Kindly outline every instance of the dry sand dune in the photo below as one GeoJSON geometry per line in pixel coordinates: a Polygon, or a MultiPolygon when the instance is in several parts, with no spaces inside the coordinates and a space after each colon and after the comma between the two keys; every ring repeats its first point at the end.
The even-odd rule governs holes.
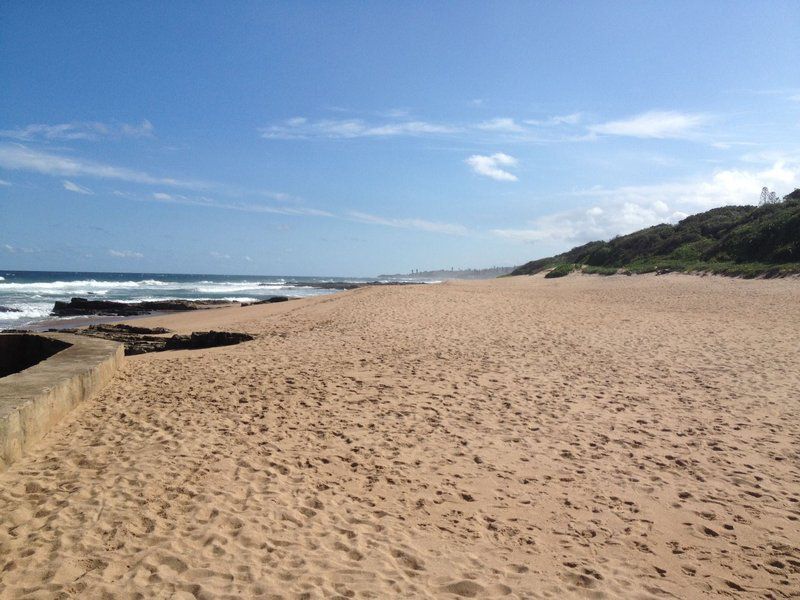
{"type": "Polygon", "coordinates": [[[105,391],[80,407],[31,454],[0,475],[0,597],[229,598],[358,598],[417,597],[596,598],[799,597],[800,581],[800,280],[752,281],[671,275],[626,277],[523,278],[419,287],[371,288],[295,302],[149,320],[184,330],[223,327],[259,334],[255,341],[232,347],[134,357],[105,391]]]}

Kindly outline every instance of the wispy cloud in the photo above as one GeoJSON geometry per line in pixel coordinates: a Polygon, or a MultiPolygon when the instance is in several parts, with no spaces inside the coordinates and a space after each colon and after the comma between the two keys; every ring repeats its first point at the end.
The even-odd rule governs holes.
{"type": "Polygon", "coordinates": [[[521,125],[517,124],[513,118],[501,117],[478,123],[475,128],[485,131],[508,133],[518,133],[524,131],[524,129],[521,125]]]}
{"type": "Polygon", "coordinates": [[[677,221],[694,212],[727,205],[757,204],[761,187],[766,186],[783,195],[800,186],[800,161],[779,161],[760,170],[729,169],[716,171],[705,178],[693,181],[675,182],[641,186],[626,186],[614,188],[594,188],[578,192],[573,195],[594,199],[595,205],[556,213],[535,219],[526,228],[496,229],[490,232],[496,236],[527,242],[558,242],[575,245],[598,239],[606,239],[660,223],[677,221]]]}
{"type": "Polygon", "coordinates": [[[5,244],[0,245],[0,250],[10,254],[36,254],[42,252],[41,248],[36,248],[15,246],[7,243],[3,243],[5,244]]]}
{"type": "Polygon", "coordinates": [[[216,251],[210,251],[209,254],[212,258],[223,260],[227,260],[231,259],[231,255],[223,253],[216,251]]]}
{"type": "Polygon", "coordinates": [[[76,122],[57,124],[32,124],[14,129],[0,130],[0,137],[9,138],[21,141],[63,141],[98,140],[103,138],[126,137],[140,138],[145,137],[152,137],[154,133],[154,127],[148,120],[144,120],[137,124],[90,122],[76,122]]]}
{"type": "Polygon", "coordinates": [[[526,124],[536,126],[544,126],[549,127],[563,125],[577,125],[583,120],[583,113],[579,112],[562,115],[556,115],[542,120],[532,119],[528,119],[523,122],[526,124]]]}
{"type": "Polygon", "coordinates": [[[118,197],[138,201],[167,203],[253,213],[264,213],[297,216],[334,217],[333,213],[323,210],[309,207],[294,205],[289,206],[285,205],[266,204],[262,201],[258,200],[240,202],[231,200],[223,200],[203,195],[190,195],[159,191],[143,195],[119,190],[115,190],[113,194],[118,197]]]}
{"type": "Polygon", "coordinates": [[[350,138],[437,135],[454,133],[458,131],[457,127],[417,120],[395,121],[380,123],[370,123],[360,119],[330,119],[311,121],[303,117],[297,117],[266,127],[260,129],[262,137],[269,139],[350,138]]]}
{"type": "Polygon", "coordinates": [[[539,120],[531,119],[519,120],[508,116],[496,117],[476,122],[440,122],[406,118],[406,111],[391,111],[378,114],[384,117],[383,121],[368,120],[360,118],[314,120],[300,116],[285,120],[259,129],[261,136],[267,139],[285,140],[292,139],[334,139],[412,137],[451,137],[468,138],[476,141],[498,139],[517,139],[521,141],[535,141],[537,132],[543,127],[574,126],[578,125],[582,118],[582,113],[558,115],[539,120]]]}
{"type": "Polygon", "coordinates": [[[435,233],[440,233],[452,235],[467,235],[467,230],[465,226],[455,224],[436,222],[415,218],[408,218],[400,219],[383,217],[357,211],[352,211],[347,214],[350,219],[359,222],[399,228],[420,230],[435,233]]]}
{"type": "Polygon", "coordinates": [[[143,253],[127,250],[119,250],[109,249],[108,254],[114,257],[121,258],[140,259],[144,257],[143,253]]]}
{"type": "Polygon", "coordinates": [[[650,111],[626,119],[611,121],[590,126],[589,131],[595,134],[647,138],[665,139],[669,138],[678,139],[692,138],[698,136],[698,128],[708,122],[708,115],[693,113],[684,113],[673,111],[650,111]]]}
{"type": "Polygon", "coordinates": [[[73,182],[65,179],[62,183],[64,189],[76,193],[87,195],[92,195],[93,193],[89,188],[79,185],[73,182]]]}
{"type": "Polygon", "coordinates": [[[12,185],[11,182],[1,179],[0,180],[0,186],[5,186],[7,187],[12,185]]]}
{"type": "Polygon", "coordinates": [[[599,135],[665,139],[670,138],[692,139],[700,137],[700,128],[711,121],[710,115],[687,112],[654,110],[623,119],[597,123],[588,122],[587,114],[580,111],[535,118],[523,115],[515,116],[498,116],[478,121],[466,122],[436,121],[408,118],[406,111],[394,111],[371,113],[374,118],[316,119],[300,116],[259,128],[260,135],[267,139],[283,140],[294,139],[335,139],[411,137],[447,137],[483,143],[497,143],[503,141],[526,143],[547,143],[572,142],[596,139],[599,135]],[[383,120],[376,120],[373,115],[379,115],[383,120]]]}
{"type": "Polygon", "coordinates": [[[53,176],[80,177],[82,176],[95,178],[120,180],[135,183],[155,185],[163,185],[188,188],[203,188],[209,185],[201,182],[154,176],[145,172],[127,168],[108,165],[96,162],[41,151],[17,144],[0,144],[0,167],[12,170],[30,171],[53,176]]]}
{"type": "Polygon", "coordinates": [[[478,155],[473,155],[466,159],[466,163],[470,166],[475,173],[484,176],[500,181],[516,181],[519,179],[513,174],[501,167],[515,167],[518,163],[517,159],[504,153],[496,153],[490,156],[478,155]]]}

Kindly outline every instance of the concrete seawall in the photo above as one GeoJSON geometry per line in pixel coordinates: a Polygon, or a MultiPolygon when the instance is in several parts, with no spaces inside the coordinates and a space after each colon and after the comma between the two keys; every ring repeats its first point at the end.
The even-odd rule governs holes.
{"type": "MultiPolygon", "coordinates": [[[[19,372],[0,378],[0,473],[17,460],[39,441],[71,410],[90,396],[108,382],[124,361],[124,349],[122,344],[88,337],[56,333],[46,333],[41,336],[68,346],[36,364],[19,372]]],[[[7,347],[13,342],[6,338],[3,342],[7,347]]],[[[19,334],[0,334],[4,338],[19,334]]]]}

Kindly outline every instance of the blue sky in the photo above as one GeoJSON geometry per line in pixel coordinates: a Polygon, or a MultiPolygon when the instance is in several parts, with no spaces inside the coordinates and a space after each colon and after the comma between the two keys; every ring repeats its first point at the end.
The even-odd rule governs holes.
{"type": "Polygon", "coordinates": [[[133,3],[3,2],[0,10],[0,268],[311,275],[371,275],[415,269],[511,265],[719,205],[756,202],[763,184],[783,195],[800,185],[800,2],[727,2],[419,3],[295,2],[133,3]]]}

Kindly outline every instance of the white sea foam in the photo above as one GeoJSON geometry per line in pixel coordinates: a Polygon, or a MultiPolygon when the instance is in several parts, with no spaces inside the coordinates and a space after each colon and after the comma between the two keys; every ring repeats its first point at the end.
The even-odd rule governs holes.
{"type": "Polygon", "coordinates": [[[17,321],[29,319],[39,319],[48,316],[52,308],[52,303],[16,303],[9,307],[14,308],[20,312],[0,311],[0,320],[5,321],[17,321]]]}
{"type": "Polygon", "coordinates": [[[255,297],[245,296],[231,296],[221,297],[217,296],[213,297],[205,296],[182,296],[178,297],[168,296],[145,296],[125,301],[131,304],[136,304],[144,302],[155,302],[179,300],[194,301],[217,301],[240,302],[253,302],[259,299],[255,297]]]}
{"type": "Polygon", "coordinates": [[[155,280],[133,281],[108,281],[86,280],[70,281],[40,282],[27,283],[9,282],[0,283],[0,293],[7,292],[14,292],[32,294],[57,295],[63,295],[80,291],[86,293],[90,292],[95,293],[107,292],[116,289],[136,289],[152,287],[159,287],[171,285],[170,283],[155,280]]]}

